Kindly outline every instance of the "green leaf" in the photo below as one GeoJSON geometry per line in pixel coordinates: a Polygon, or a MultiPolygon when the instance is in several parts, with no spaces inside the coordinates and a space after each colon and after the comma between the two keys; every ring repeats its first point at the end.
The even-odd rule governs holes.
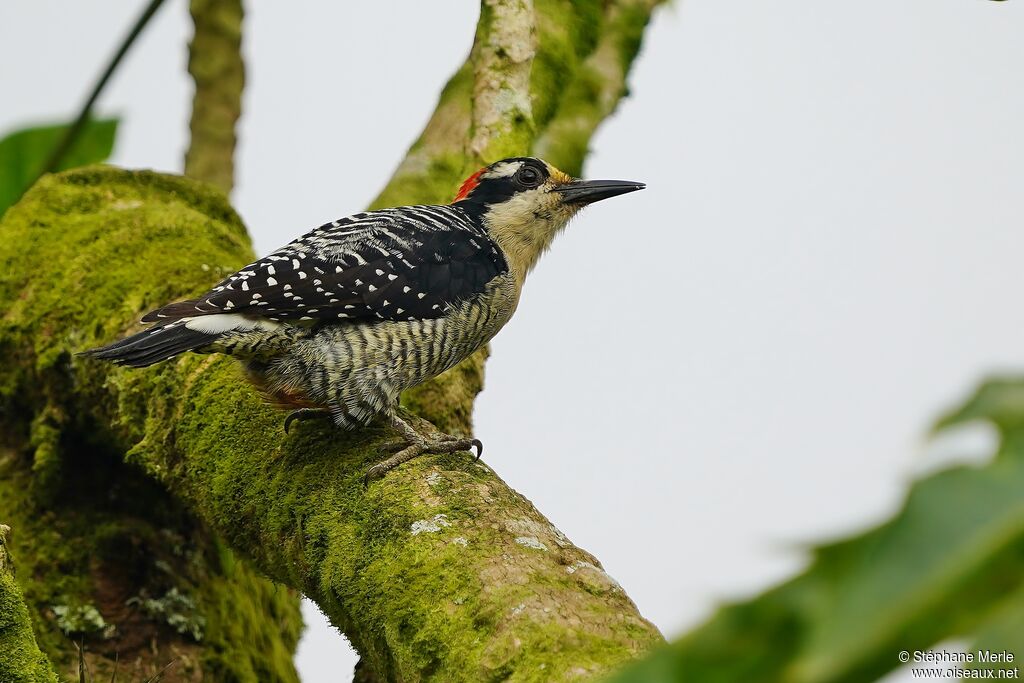
{"type": "Polygon", "coordinates": [[[972,397],[961,407],[951,412],[939,420],[936,426],[937,430],[970,422],[982,420],[991,422],[1004,434],[1016,431],[1024,431],[1024,378],[994,378],[983,383],[972,397]]]}
{"type": "Polygon", "coordinates": [[[719,683],[767,681],[801,683],[871,681],[900,666],[899,652],[925,650],[949,638],[967,638],[975,649],[1006,650],[1024,657],[1024,379],[1003,379],[986,382],[966,405],[943,421],[946,425],[981,419],[996,423],[1003,438],[998,454],[984,466],[958,466],[919,480],[910,490],[904,506],[891,521],[858,536],[816,549],[810,567],[801,575],[749,601],[723,607],[706,624],[610,679],[616,683],[686,681],[719,683]]]}
{"type": "MultiPolygon", "coordinates": [[[[13,132],[0,140],[0,216],[15,203],[36,179],[49,157],[68,129],[70,125],[52,125],[29,128],[13,132]]],[[[112,152],[119,119],[91,119],[84,125],[75,142],[62,158],[56,170],[64,170],[106,160],[112,152]]]]}
{"type": "Polygon", "coordinates": [[[971,664],[970,668],[981,669],[990,668],[994,665],[981,661],[981,653],[1010,653],[1014,660],[1003,663],[1001,668],[1023,667],[1024,653],[1024,587],[1011,595],[989,618],[986,625],[980,629],[970,649],[975,655],[976,661],[971,664]]]}

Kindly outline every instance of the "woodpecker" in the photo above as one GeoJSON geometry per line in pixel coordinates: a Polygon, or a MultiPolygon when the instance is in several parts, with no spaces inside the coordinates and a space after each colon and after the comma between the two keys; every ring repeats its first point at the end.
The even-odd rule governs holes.
{"type": "Polygon", "coordinates": [[[494,162],[465,179],[451,204],[407,206],[359,213],[324,224],[236,272],[197,298],[167,304],[141,318],[152,327],[106,346],[86,351],[85,355],[132,367],[145,367],[187,351],[233,355],[243,363],[247,376],[271,403],[291,411],[285,421],[285,432],[292,421],[325,416],[349,430],[383,416],[401,436],[394,456],[370,469],[369,480],[420,454],[483,449],[480,441],[448,435],[428,436],[417,431],[397,412],[400,393],[457,365],[490,340],[513,317],[525,279],[554,238],[584,205],[644,188],[643,182],[575,179],[538,158],[518,157],[494,162]]]}

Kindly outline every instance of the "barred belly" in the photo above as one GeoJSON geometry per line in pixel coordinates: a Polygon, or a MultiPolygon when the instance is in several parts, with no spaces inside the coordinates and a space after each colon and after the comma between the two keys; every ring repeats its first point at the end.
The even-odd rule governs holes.
{"type": "Polygon", "coordinates": [[[518,289],[509,278],[500,278],[484,294],[458,305],[446,317],[405,321],[383,321],[373,324],[336,324],[319,326],[309,336],[295,340],[286,353],[249,369],[259,373],[269,395],[295,397],[294,404],[328,407],[340,426],[352,427],[370,422],[376,415],[393,410],[401,392],[434,377],[455,366],[489,341],[511,317],[518,299],[518,289]]]}

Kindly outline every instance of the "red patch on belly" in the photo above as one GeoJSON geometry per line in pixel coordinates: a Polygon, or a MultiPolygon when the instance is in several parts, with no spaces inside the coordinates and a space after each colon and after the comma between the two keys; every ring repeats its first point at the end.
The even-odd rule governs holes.
{"type": "Polygon", "coordinates": [[[310,408],[324,407],[312,401],[300,389],[293,387],[285,387],[274,390],[267,386],[262,376],[256,373],[250,372],[246,374],[249,380],[267,402],[276,407],[283,409],[310,408]]]}

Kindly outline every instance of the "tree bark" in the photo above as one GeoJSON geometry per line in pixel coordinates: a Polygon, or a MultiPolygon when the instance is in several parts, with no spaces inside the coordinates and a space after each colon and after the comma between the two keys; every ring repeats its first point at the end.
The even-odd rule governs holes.
{"type": "MultiPolygon", "coordinates": [[[[238,681],[297,681],[292,658],[301,628],[297,591],[276,586],[262,577],[244,560],[237,557],[160,484],[91,438],[78,438],[65,426],[77,418],[62,411],[59,400],[33,415],[33,401],[25,396],[5,396],[0,415],[0,519],[15,526],[14,542],[29,621],[5,602],[0,611],[0,619],[16,624],[35,622],[37,643],[64,675],[77,679],[79,645],[91,680],[108,680],[116,664],[122,678],[141,680],[161,673],[164,681],[197,680],[205,676],[238,681]]],[[[230,187],[235,122],[240,94],[240,78],[224,78],[224,64],[239,64],[236,21],[233,45],[230,40],[232,16],[240,20],[240,6],[193,3],[198,35],[192,46],[191,62],[198,81],[191,159],[208,180],[230,187]]],[[[118,61],[159,4],[152,2],[94,92],[93,99],[118,61]]],[[[20,640],[0,642],[0,661],[13,672],[25,667],[12,661],[20,640]]],[[[18,293],[6,290],[0,299],[4,313],[17,306],[18,293]]],[[[9,342],[13,331],[8,325],[0,335],[9,342]]],[[[0,681],[10,678],[0,669],[0,681]]]]}
{"type": "MultiPolygon", "coordinates": [[[[128,680],[144,680],[166,668],[164,681],[196,681],[209,674],[226,681],[298,681],[292,659],[302,625],[295,591],[273,585],[221,541],[161,484],[135,466],[124,463],[121,452],[98,440],[96,432],[82,427],[80,408],[63,400],[41,399],[29,385],[7,395],[6,372],[0,390],[0,433],[10,440],[11,448],[0,448],[0,518],[15,528],[9,545],[18,563],[17,581],[24,594],[39,645],[63,676],[77,679],[79,644],[93,680],[108,680],[115,666],[128,680]],[[17,411],[37,409],[40,399],[47,403],[30,424],[12,421],[17,411]]],[[[0,349],[10,350],[17,326],[0,324],[0,349]]],[[[17,295],[9,296],[9,280],[0,277],[0,301],[15,303],[7,312],[18,308],[17,295]]],[[[45,391],[69,392],[74,388],[50,381],[45,391]]],[[[61,334],[60,313],[49,321],[59,326],[43,334],[61,334]]],[[[0,622],[17,617],[2,605],[0,622]]],[[[0,662],[10,655],[0,638],[0,662]]],[[[33,383],[37,369],[28,368],[29,375],[19,377],[33,383]]],[[[12,235],[5,220],[0,227],[4,239],[12,235]]]]}
{"type": "Polygon", "coordinates": [[[13,563],[7,550],[7,544],[10,527],[0,524],[0,653],[5,654],[0,659],[0,680],[12,683],[56,683],[58,679],[47,658],[38,647],[35,637],[28,607],[25,603],[20,589],[14,579],[13,563]]]}
{"type": "Polygon", "coordinates": [[[190,9],[195,31],[190,46],[188,68],[195,85],[190,126],[191,137],[185,160],[185,175],[213,184],[229,194],[234,183],[234,154],[236,142],[236,125],[241,113],[241,96],[244,85],[244,67],[241,50],[243,8],[241,0],[191,0],[190,9]]]}
{"type": "MultiPolygon", "coordinates": [[[[507,487],[490,468],[464,454],[422,457],[364,489],[361,474],[380,457],[377,447],[391,436],[383,426],[346,434],[310,422],[284,437],[279,414],[263,405],[230,359],[190,355],[141,372],[119,369],[71,355],[131,329],[141,312],[173,299],[197,293],[252,258],[244,229],[222,196],[183,178],[91,168],[46,179],[8,212],[2,225],[0,300],[15,302],[0,324],[0,349],[12,362],[0,370],[0,414],[14,422],[17,446],[90,441],[152,475],[270,577],[309,594],[363,655],[362,674],[378,680],[558,680],[594,677],[614,669],[662,639],[593,556],[576,547],[524,498],[507,487]]],[[[484,0],[475,45],[467,62],[450,81],[428,126],[375,204],[449,200],[460,178],[486,161],[529,152],[547,138],[557,164],[578,169],[594,126],[614,108],[654,2],[568,2],[484,0]],[[587,93],[606,93],[578,113],[578,78],[589,82],[587,93]],[[558,147],[553,142],[579,129],[584,144],[558,147]]],[[[446,430],[469,432],[472,401],[482,385],[483,352],[404,398],[404,405],[446,430]]]]}

